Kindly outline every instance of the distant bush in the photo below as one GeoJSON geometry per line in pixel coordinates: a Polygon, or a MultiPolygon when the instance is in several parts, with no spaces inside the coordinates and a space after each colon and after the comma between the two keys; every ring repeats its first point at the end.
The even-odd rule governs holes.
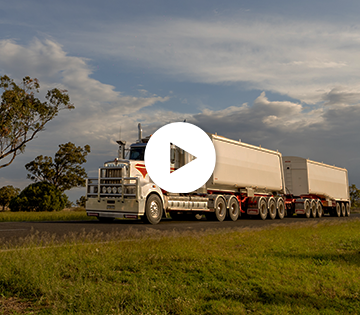
{"type": "Polygon", "coordinates": [[[76,205],[79,207],[85,208],[86,206],[86,198],[85,196],[81,196],[77,201],[76,199],[76,205]]]}
{"type": "Polygon", "coordinates": [[[49,183],[43,182],[39,182],[30,185],[25,188],[19,195],[11,200],[9,206],[10,210],[14,212],[21,211],[57,211],[61,210],[65,207],[68,200],[66,195],[58,190],[54,185],[49,183]]]}
{"type": "Polygon", "coordinates": [[[13,186],[9,185],[8,185],[0,188],[0,206],[2,206],[2,210],[3,212],[8,205],[9,205],[10,201],[20,193],[20,189],[18,188],[14,188],[13,186]]]}

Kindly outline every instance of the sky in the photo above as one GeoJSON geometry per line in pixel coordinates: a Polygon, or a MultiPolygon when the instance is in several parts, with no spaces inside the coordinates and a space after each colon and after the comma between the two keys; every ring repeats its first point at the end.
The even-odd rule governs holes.
{"type": "MultiPolygon", "coordinates": [[[[137,139],[137,124],[141,122],[144,135],[149,135],[165,124],[185,120],[200,127],[205,131],[248,143],[279,151],[284,155],[298,156],[346,168],[349,173],[349,183],[360,186],[360,44],[360,2],[351,0],[301,1],[266,0],[232,1],[168,1],[157,0],[109,1],[78,0],[66,1],[42,1],[21,0],[1,2],[0,10],[0,75],[8,75],[18,83],[26,76],[40,79],[40,99],[50,89],[55,87],[67,90],[75,109],[70,111],[61,111],[34,140],[28,143],[24,154],[18,156],[10,166],[0,169],[0,186],[13,185],[22,189],[31,183],[24,165],[39,155],[54,156],[60,144],[71,141],[79,146],[90,145],[91,150],[85,167],[89,177],[96,176],[98,167],[117,156],[118,147],[115,141],[121,138],[129,144],[137,139]]],[[[72,202],[85,194],[85,188],[77,188],[66,192],[72,202]]]]}

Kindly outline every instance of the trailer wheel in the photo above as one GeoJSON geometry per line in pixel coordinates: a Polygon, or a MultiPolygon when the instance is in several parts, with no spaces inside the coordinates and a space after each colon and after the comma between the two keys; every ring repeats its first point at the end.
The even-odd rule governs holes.
{"type": "Polygon", "coordinates": [[[214,214],[217,220],[221,222],[222,221],[225,219],[226,215],[226,205],[224,200],[222,197],[218,197],[216,200],[215,206],[215,210],[214,214]]]}
{"type": "Polygon", "coordinates": [[[310,202],[307,198],[304,203],[304,205],[305,215],[304,215],[306,218],[310,218],[311,213],[311,209],[310,202]]]}
{"type": "Polygon", "coordinates": [[[350,216],[350,208],[349,203],[346,203],[346,216],[350,216]]]}
{"type": "Polygon", "coordinates": [[[336,202],[336,212],[335,213],[337,217],[340,217],[341,215],[341,208],[340,203],[336,202]]]}
{"type": "Polygon", "coordinates": [[[145,208],[145,214],[143,217],[143,219],[146,223],[157,224],[160,222],[162,216],[162,212],[163,212],[161,199],[155,194],[152,194],[147,200],[145,208]]]}
{"type": "Polygon", "coordinates": [[[267,218],[268,212],[267,204],[265,198],[260,198],[258,206],[259,214],[260,218],[263,220],[265,220],[267,218]]]}
{"type": "Polygon", "coordinates": [[[232,221],[236,221],[238,218],[240,214],[240,209],[238,200],[234,197],[232,197],[229,203],[229,217],[230,217],[232,221]]]}
{"type": "Polygon", "coordinates": [[[274,198],[270,198],[269,203],[268,210],[269,208],[268,212],[269,210],[269,215],[270,219],[274,220],[275,219],[277,214],[276,207],[276,203],[274,198]]]}
{"type": "Polygon", "coordinates": [[[346,211],[345,204],[343,203],[341,203],[341,216],[345,217],[346,215],[346,211]]]}
{"type": "Polygon", "coordinates": [[[319,218],[321,218],[323,214],[323,209],[322,204],[320,200],[318,200],[317,203],[317,213],[319,218]]]}
{"type": "Polygon", "coordinates": [[[312,200],[311,203],[311,216],[314,218],[316,218],[317,214],[317,205],[315,200],[312,200]]]}
{"type": "Polygon", "coordinates": [[[281,198],[278,199],[277,211],[278,217],[279,219],[283,219],[285,215],[285,207],[284,200],[281,198]]]}

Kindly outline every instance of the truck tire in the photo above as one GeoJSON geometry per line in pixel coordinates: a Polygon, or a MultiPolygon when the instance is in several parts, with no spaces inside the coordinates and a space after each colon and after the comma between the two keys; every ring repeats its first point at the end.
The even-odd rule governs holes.
{"type": "Polygon", "coordinates": [[[311,203],[311,217],[316,218],[317,216],[317,205],[315,200],[312,200],[311,203]]]}
{"type": "Polygon", "coordinates": [[[229,211],[229,216],[232,221],[236,221],[238,218],[240,214],[240,210],[239,203],[237,199],[238,198],[232,197],[230,200],[229,204],[229,208],[228,213],[229,211]]]}
{"type": "Polygon", "coordinates": [[[346,211],[345,204],[343,203],[341,203],[341,214],[344,218],[346,215],[346,211]]]}
{"type": "Polygon", "coordinates": [[[349,203],[346,203],[346,216],[348,216],[349,218],[350,214],[350,208],[349,203]]]}
{"type": "Polygon", "coordinates": [[[221,222],[222,220],[223,222],[226,216],[226,204],[223,198],[222,197],[218,197],[215,202],[215,210],[214,215],[217,220],[221,222]]]}
{"type": "Polygon", "coordinates": [[[154,194],[151,194],[147,200],[145,208],[145,214],[143,217],[144,222],[152,224],[157,224],[161,221],[163,211],[162,204],[161,200],[158,195],[154,194]]]}
{"type": "Polygon", "coordinates": [[[283,219],[285,216],[285,206],[283,198],[279,198],[277,204],[277,214],[279,219],[283,219]]]}
{"type": "Polygon", "coordinates": [[[340,203],[336,202],[336,206],[335,215],[338,217],[342,216],[341,215],[341,208],[340,203]]]}
{"type": "Polygon", "coordinates": [[[258,205],[259,215],[262,220],[265,220],[267,218],[268,212],[267,203],[265,199],[265,198],[261,197],[263,198],[260,198],[258,205]]]}
{"type": "Polygon", "coordinates": [[[310,202],[307,198],[304,203],[304,208],[305,212],[304,216],[307,218],[310,218],[311,214],[311,207],[310,202]]]}
{"type": "Polygon", "coordinates": [[[323,214],[323,209],[322,204],[320,200],[318,200],[317,203],[317,213],[319,218],[321,218],[323,214]]]}
{"type": "Polygon", "coordinates": [[[274,220],[276,218],[277,212],[276,207],[276,203],[274,198],[270,198],[268,204],[268,210],[270,219],[274,220]]]}

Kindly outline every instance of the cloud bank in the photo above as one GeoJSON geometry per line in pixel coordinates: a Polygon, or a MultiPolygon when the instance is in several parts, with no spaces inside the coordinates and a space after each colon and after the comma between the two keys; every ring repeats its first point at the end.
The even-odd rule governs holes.
{"type": "Polygon", "coordinates": [[[127,60],[137,66],[155,69],[180,80],[215,84],[224,83],[241,83],[249,89],[256,89],[276,92],[310,104],[321,102],[327,102],[334,97],[332,89],[337,88],[337,94],[345,96],[354,93],[359,96],[360,90],[360,58],[358,54],[360,46],[360,29],[356,26],[333,23],[269,18],[264,16],[243,15],[233,18],[200,21],[181,18],[166,20],[160,18],[125,24],[118,23],[100,27],[92,26],[89,31],[68,35],[68,40],[75,44],[78,49],[92,50],[96,54],[127,60]]]}

